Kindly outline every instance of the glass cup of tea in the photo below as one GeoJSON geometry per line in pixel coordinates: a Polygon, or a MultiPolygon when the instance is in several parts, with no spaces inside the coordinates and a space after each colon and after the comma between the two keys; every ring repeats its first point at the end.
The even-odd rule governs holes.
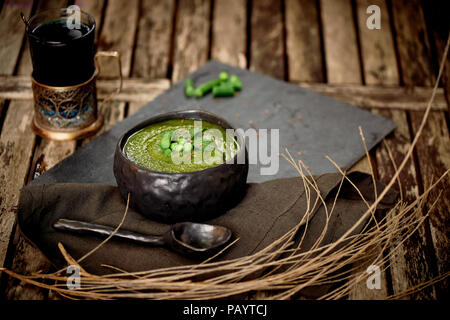
{"type": "Polygon", "coordinates": [[[33,128],[38,135],[53,140],[71,140],[84,138],[96,132],[103,125],[103,117],[97,105],[96,88],[96,80],[99,73],[98,57],[111,56],[117,59],[119,82],[117,90],[103,100],[103,104],[121,91],[122,83],[121,66],[119,53],[115,51],[102,51],[95,53],[95,34],[96,24],[92,16],[82,11],[76,5],[68,8],[47,10],[39,12],[27,20],[23,17],[26,24],[26,33],[29,41],[31,57],[33,66],[32,83],[35,115],[33,121],[33,128]]]}

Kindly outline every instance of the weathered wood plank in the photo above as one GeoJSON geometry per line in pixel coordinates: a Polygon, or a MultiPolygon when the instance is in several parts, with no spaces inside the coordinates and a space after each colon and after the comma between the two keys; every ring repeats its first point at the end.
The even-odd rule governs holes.
{"type": "Polygon", "coordinates": [[[31,101],[14,101],[10,103],[4,124],[3,123],[2,134],[0,138],[0,161],[1,165],[0,170],[0,249],[0,266],[4,266],[6,254],[10,240],[15,224],[15,217],[14,208],[17,204],[19,189],[23,186],[29,167],[35,141],[35,136],[31,129],[31,122],[33,114],[33,106],[31,101]]]}
{"type": "MultiPolygon", "coordinates": [[[[33,179],[47,170],[48,170],[68,156],[75,152],[77,146],[76,141],[61,141],[61,142],[45,140],[41,140],[40,144],[35,150],[32,164],[30,172],[29,180],[33,179]]],[[[47,272],[52,270],[52,266],[45,256],[36,248],[23,239],[16,248],[15,253],[15,257],[12,269],[16,272],[23,274],[27,274],[38,271],[47,272]]],[[[9,299],[41,299],[42,296],[45,299],[57,299],[60,297],[51,293],[51,291],[34,287],[28,285],[24,286],[23,283],[15,286],[13,281],[6,290],[9,299]]]]}
{"type": "MultiPolygon", "coordinates": [[[[139,13],[139,2],[136,0],[125,1],[115,0],[109,0],[106,7],[102,30],[98,42],[98,51],[117,51],[121,54],[122,74],[125,78],[130,76],[132,61],[134,43],[139,13]]],[[[101,134],[123,119],[125,115],[125,103],[112,101],[106,104],[101,108],[104,118],[104,125],[95,136],[97,136],[101,134]]],[[[100,78],[113,78],[117,79],[118,74],[117,67],[117,62],[112,58],[104,58],[100,64],[100,78]]],[[[91,137],[83,140],[82,144],[85,145],[95,137],[91,137]]]]}
{"type": "MultiPolygon", "coordinates": [[[[1,210],[0,221],[0,265],[4,266],[6,254],[10,240],[10,237],[14,235],[15,227],[15,208],[18,202],[19,190],[23,185],[26,179],[32,156],[36,139],[31,127],[31,123],[33,115],[33,104],[31,100],[29,101],[11,101],[2,130],[0,138],[0,156],[3,164],[0,169],[0,197],[2,200],[0,206],[1,210]]],[[[31,75],[32,69],[29,52],[23,51],[21,58],[18,50],[15,55],[10,57],[10,59],[16,59],[20,56],[19,69],[19,74],[31,75]]],[[[18,237],[14,237],[11,249],[14,250],[21,241],[18,237]]],[[[24,29],[22,29],[22,36],[24,33],[24,29]]]]}
{"type": "MultiPolygon", "coordinates": [[[[40,271],[45,273],[51,271],[51,264],[39,250],[31,244],[17,231],[15,236],[14,257],[11,269],[20,274],[29,274],[40,271]]],[[[36,149],[32,163],[30,174],[32,178],[49,169],[57,163],[75,151],[76,146],[76,142],[58,142],[42,140],[40,144],[36,149]]],[[[39,300],[46,299],[48,294],[46,290],[33,286],[28,285],[15,279],[10,278],[5,291],[6,298],[10,300],[39,300]]]]}
{"type": "MultiPolygon", "coordinates": [[[[17,229],[15,234],[13,250],[14,256],[11,267],[12,270],[19,273],[26,274],[40,270],[44,272],[49,271],[51,266],[47,259],[42,254],[40,251],[24,239],[18,229],[17,229]]],[[[45,299],[47,295],[46,290],[31,286],[15,279],[9,278],[5,292],[6,299],[17,300],[38,300],[45,299]]],[[[38,4],[37,12],[48,8],[67,7],[67,1],[63,0],[58,1],[52,1],[46,3],[42,1],[38,4]]],[[[19,65],[21,72],[31,73],[31,64],[27,55],[23,55],[19,65]]],[[[62,149],[58,148],[53,150],[52,154],[56,155],[62,149]]],[[[35,149],[39,151],[40,147],[35,149]]],[[[50,141],[50,147],[52,144],[50,141]]],[[[74,151],[75,144],[73,148],[74,151]]]]}
{"type": "Polygon", "coordinates": [[[280,0],[260,0],[256,1],[252,1],[251,14],[251,33],[250,66],[250,70],[260,72],[282,80],[286,78],[285,65],[283,35],[283,23],[282,4],[280,0]]]}
{"type": "MultiPolygon", "coordinates": [[[[392,252],[393,256],[390,261],[390,269],[393,293],[400,293],[413,286],[433,278],[428,253],[425,226],[421,226],[417,232],[394,252],[392,252]]],[[[382,110],[379,111],[375,110],[374,113],[390,118],[397,123],[397,128],[394,133],[385,139],[385,144],[379,147],[376,154],[378,167],[378,173],[380,181],[388,183],[393,175],[395,170],[391,161],[389,153],[390,151],[396,167],[400,164],[404,157],[410,145],[411,140],[406,112],[382,110]]],[[[417,198],[419,191],[419,184],[414,163],[411,158],[401,173],[399,178],[401,182],[401,187],[402,195],[406,202],[417,198]]],[[[431,286],[418,293],[405,297],[413,300],[420,299],[434,299],[436,295],[434,287],[431,286]]],[[[403,239],[394,239],[392,246],[393,249],[403,239]]],[[[396,185],[394,188],[399,189],[396,185]]]]}
{"type": "Polygon", "coordinates": [[[143,78],[163,78],[167,77],[169,62],[171,37],[172,31],[172,23],[175,6],[175,0],[164,1],[146,0],[142,2],[141,15],[139,18],[138,32],[134,54],[134,63],[132,73],[132,77],[143,78]]]}
{"type": "Polygon", "coordinates": [[[330,83],[360,83],[362,79],[359,60],[356,34],[353,21],[353,16],[351,2],[346,0],[321,0],[320,3],[321,16],[323,29],[323,38],[326,64],[327,80],[330,83]]]}
{"type": "MultiPolygon", "coordinates": [[[[0,74],[5,75],[10,75],[13,73],[24,37],[24,25],[20,17],[20,12],[23,12],[26,17],[31,13],[31,2],[24,0],[5,3],[0,13],[0,37],[3,49],[0,52],[0,74]]],[[[5,106],[5,101],[0,100],[0,123],[1,125],[3,109],[5,106]]]]}
{"type": "MultiPolygon", "coordinates": [[[[434,42],[436,54],[435,59],[435,64],[438,65],[443,54],[446,43],[449,33],[449,28],[446,15],[441,12],[447,2],[444,0],[430,2],[428,1],[422,1],[427,26],[430,34],[432,44],[434,42]]],[[[450,57],[447,57],[444,70],[441,81],[445,90],[447,99],[450,103],[450,57]]],[[[448,110],[450,113],[450,104],[448,110]]]]}
{"type": "MultiPolygon", "coordinates": [[[[130,76],[133,48],[138,18],[139,2],[136,0],[123,1],[117,0],[109,0],[107,4],[102,30],[98,40],[98,51],[109,51],[111,50],[120,52],[122,63],[122,74],[126,77],[130,76]]],[[[118,74],[117,68],[117,64],[114,58],[102,58],[100,65],[100,77],[109,78],[117,78],[118,74]]]]}
{"type": "Polygon", "coordinates": [[[208,58],[210,19],[210,1],[206,0],[180,0],[178,6],[178,12],[176,13],[175,40],[173,63],[172,81],[175,82],[179,81],[189,73],[195,70],[206,62],[208,58]]]}
{"type": "MultiPolygon", "coordinates": [[[[433,88],[425,87],[408,87],[376,85],[341,84],[309,83],[292,81],[300,86],[335,98],[358,106],[364,108],[396,109],[407,110],[425,110],[433,88]]],[[[167,79],[125,78],[123,84],[122,91],[113,100],[120,101],[140,102],[150,101],[156,95],[169,88],[171,82],[167,79]]],[[[17,99],[22,100],[32,99],[32,94],[29,76],[0,76],[0,99],[17,99]]],[[[97,81],[97,94],[100,100],[104,98],[117,87],[117,80],[105,79],[101,79],[97,81]]],[[[447,109],[447,104],[443,88],[439,88],[432,106],[432,110],[439,110],[443,111],[447,109]]]]}
{"type": "Polygon", "coordinates": [[[214,5],[212,33],[211,56],[212,58],[222,62],[243,68],[247,67],[246,49],[247,35],[247,30],[246,1],[238,0],[225,1],[215,0],[214,5]]]}
{"type": "MultiPolygon", "coordinates": [[[[424,225],[393,253],[390,262],[390,269],[393,294],[402,292],[415,285],[433,278],[430,266],[425,227],[424,225]]],[[[410,146],[411,141],[406,112],[383,110],[375,113],[390,118],[397,123],[397,127],[393,134],[388,137],[384,140],[385,145],[380,146],[377,150],[376,156],[377,160],[379,178],[381,182],[388,183],[392,177],[395,170],[390,158],[389,151],[396,166],[400,164],[410,146]]],[[[414,163],[411,158],[401,173],[399,178],[401,182],[401,193],[405,201],[411,201],[417,198],[419,191],[419,184],[414,163]]],[[[434,287],[430,286],[422,291],[403,298],[414,299],[434,299],[436,295],[434,287]]],[[[402,239],[394,239],[391,248],[395,248],[402,239]]],[[[399,189],[396,184],[394,188],[399,189]]]]}
{"type": "MultiPolygon", "coordinates": [[[[432,64],[430,47],[421,2],[416,0],[408,1],[399,0],[392,3],[392,10],[402,77],[404,84],[409,86],[414,85],[432,86],[435,80],[435,76],[432,64]]],[[[420,169],[420,176],[425,188],[431,181],[444,173],[450,166],[450,142],[444,112],[433,112],[430,116],[416,147],[416,153],[420,169]]],[[[428,201],[431,206],[441,190],[443,193],[435,209],[429,215],[431,238],[435,253],[438,273],[443,274],[449,270],[448,261],[448,252],[450,245],[448,236],[449,232],[448,220],[450,211],[450,191],[447,178],[438,190],[434,190],[428,201]]],[[[412,124],[413,133],[416,134],[423,115],[419,112],[409,112],[412,124]]],[[[449,281],[447,279],[436,285],[438,299],[441,289],[443,294],[448,288],[449,281]]]]}
{"type": "Polygon", "coordinates": [[[17,61],[17,57],[23,42],[24,36],[24,31],[25,27],[23,22],[20,17],[20,12],[23,12],[25,16],[29,16],[31,12],[31,2],[27,0],[18,0],[20,1],[6,2],[0,13],[0,37],[2,46],[2,50],[0,50],[0,74],[12,74],[14,70],[17,61]]]}
{"type": "MultiPolygon", "coordinates": [[[[15,217],[14,208],[17,204],[18,198],[18,192],[25,180],[35,140],[35,136],[31,131],[29,124],[31,123],[32,105],[30,101],[15,101],[10,103],[2,128],[2,133],[0,139],[0,184],[0,266],[4,266],[7,252],[15,226],[15,217]]],[[[23,10],[26,15],[31,14],[31,6],[23,1],[22,1],[3,6],[0,16],[0,43],[8,44],[7,55],[1,50],[0,74],[12,74],[19,57],[22,41],[24,37],[24,27],[23,23],[20,19],[19,12],[23,10]]],[[[0,109],[4,108],[2,100],[0,109]]]]}
{"type": "Polygon", "coordinates": [[[263,0],[261,1],[252,1],[251,14],[251,34],[250,51],[251,55],[249,63],[250,70],[254,70],[284,80],[287,76],[285,68],[285,58],[283,34],[283,22],[282,5],[281,1],[275,0],[263,0]]]}
{"type": "MultiPolygon", "coordinates": [[[[137,40],[136,41],[136,48],[134,52],[134,62],[132,72],[132,77],[149,78],[165,78],[168,73],[170,54],[170,49],[175,4],[175,0],[163,1],[145,0],[141,6],[141,14],[139,19],[137,40]]],[[[128,116],[134,113],[138,110],[147,102],[152,100],[156,94],[138,101],[132,102],[139,94],[134,94],[126,101],[130,101],[128,108],[128,116]]],[[[167,89],[171,83],[167,82],[167,89]]],[[[143,92],[148,93],[145,89],[143,92]]]]}
{"type": "Polygon", "coordinates": [[[358,25],[358,31],[360,36],[361,56],[365,83],[369,85],[399,85],[399,79],[392,32],[390,27],[389,14],[385,0],[356,0],[356,10],[358,25]],[[370,14],[367,14],[367,8],[371,5],[376,5],[380,7],[381,29],[370,29],[366,27],[366,22],[370,14]]]}
{"type": "MultiPolygon", "coordinates": [[[[385,1],[358,0],[357,5],[357,13],[360,36],[362,62],[364,67],[364,76],[367,84],[380,85],[395,85],[399,83],[399,78],[392,34],[389,21],[389,12],[385,1]],[[366,12],[367,6],[374,4],[380,6],[381,30],[371,30],[366,27],[366,20],[368,16],[366,12]]],[[[419,239],[425,236],[425,230],[423,226],[414,236],[402,245],[394,252],[390,262],[390,270],[393,294],[400,293],[413,286],[430,279],[430,269],[427,263],[426,254],[426,247],[419,239]]],[[[378,172],[378,178],[386,184],[390,181],[394,173],[394,168],[389,153],[390,151],[397,167],[403,159],[410,145],[410,136],[406,112],[397,110],[371,110],[375,113],[390,118],[396,122],[397,128],[376,151],[376,156],[378,172]]],[[[402,184],[402,194],[406,202],[413,200],[418,197],[418,182],[414,163],[411,159],[399,177],[402,184]]],[[[434,290],[431,286],[421,294],[410,298],[422,298],[434,295],[434,290]]],[[[391,248],[395,248],[402,239],[395,239],[391,248]]],[[[424,102],[425,104],[430,96],[426,96],[424,102]]]]}
{"type": "Polygon", "coordinates": [[[399,67],[401,71],[403,83],[408,86],[412,85],[433,86],[435,78],[432,66],[432,58],[422,10],[420,1],[413,0],[409,1],[404,0],[392,1],[392,6],[393,20],[396,33],[396,39],[399,58],[399,67]]]}
{"type": "MultiPolygon", "coordinates": [[[[353,16],[353,12],[351,1],[347,0],[332,1],[326,0],[321,0],[321,12],[325,52],[325,61],[327,68],[327,81],[330,83],[336,83],[343,84],[347,83],[362,84],[362,74],[359,61],[359,55],[357,43],[357,38],[353,16]]],[[[381,271],[381,290],[369,290],[364,280],[350,288],[348,298],[352,300],[365,299],[381,299],[387,296],[387,288],[386,273],[381,271]]],[[[356,266],[356,274],[365,273],[368,266],[372,264],[376,255],[380,254],[381,248],[373,248],[373,255],[362,261],[360,265],[356,266]]],[[[358,162],[351,170],[358,170],[371,173],[370,158],[365,157],[358,162]]]]}
{"type": "Polygon", "coordinates": [[[316,0],[287,0],[285,3],[286,27],[286,54],[288,59],[289,77],[289,81],[320,82],[324,82],[324,75],[322,63],[322,57],[321,39],[317,6],[316,0]]]}
{"type": "MultiPolygon", "coordinates": [[[[450,139],[445,119],[441,113],[433,112],[429,115],[429,120],[417,145],[418,161],[420,165],[420,172],[424,185],[424,189],[428,186],[450,168],[450,139]]],[[[431,204],[439,195],[442,192],[434,210],[430,213],[429,222],[432,242],[434,247],[437,260],[438,273],[441,275],[449,271],[449,242],[450,226],[449,222],[450,208],[450,178],[447,176],[441,184],[431,192],[428,203],[431,204]]],[[[414,132],[418,131],[424,113],[416,112],[411,114],[411,120],[414,132]]],[[[444,295],[449,283],[448,278],[438,286],[442,290],[441,294],[444,295]]]]}

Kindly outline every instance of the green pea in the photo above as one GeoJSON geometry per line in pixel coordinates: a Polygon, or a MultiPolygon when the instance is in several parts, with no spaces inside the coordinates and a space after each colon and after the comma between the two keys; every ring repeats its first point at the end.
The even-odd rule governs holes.
{"type": "Polygon", "coordinates": [[[173,142],[175,143],[171,143],[170,148],[172,151],[173,151],[178,144],[177,142],[173,142]]]}
{"type": "Polygon", "coordinates": [[[217,86],[220,82],[220,79],[216,79],[202,84],[200,85],[196,88],[194,93],[197,98],[198,98],[202,97],[213,89],[213,87],[217,86]]]}
{"type": "Polygon", "coordinates": [[[240,90],[242,89],[242,83],[240,79],[235,75],[232,75],[229,82],[233,85],[234,89],[239,91],[240,90]]]}
{"type": "Polygon", "coordinates": [[[166,157],[170,157],[171,155],[171,150],[169,149],[165,149],[163,152],[166,157]]]}
{"type": "Polygon", "coordinates": [[[194,96],[195,92],[195,89],[193,87],[189,87],[185,89],[185,94],[187,97],[191,97],[194,96]]]}
{"type": "Polygon", "coordinates": [[[222,84],[213,88],[213,95],[214,97],[233,96],[235,91],[235,90],[232,84],[230,83],[222,83],[222,84]]]}
{"type": "Polygon", "coordinates": [[[186,79],[184,83],[185,94],[187,97],[191,97],[193,96],[195,91],[193,81],[190,79],[186,79]]]}
{"type": "Polygon", "coordinates": [[[206,148],[213,142],[208,140],[203,140],[202,143],[202,149],[205,150],[206,150],[206,148]]]}
{"type": "Polygon", "coordinates": [[[221,72],[219,75],[219,80],[221,80],[221,82],[227,82],[228,78],[228,73],[226,72],[221,72]]]}
{"type": "Polygon", "coordinates": [[[170,136],[166,135],[161,139],[160,145],[162,149],[166,149],[170,147],[171,143],[170,138],[170,136]]]}

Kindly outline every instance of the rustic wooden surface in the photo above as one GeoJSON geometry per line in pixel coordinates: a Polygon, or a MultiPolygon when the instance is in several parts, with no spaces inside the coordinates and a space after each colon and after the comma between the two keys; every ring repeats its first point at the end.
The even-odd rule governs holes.
{"type": "Polygon", "coordinates": [[[286,45],[286,53],[289,72],[289,81],[299,81],[312,83],[324,81],[324,73],[321,53],[312,55],[311,52],[322,52],[321,33],[318,9],[316,5],[316,1],[306,0],[286,0],[285,5],[286,45]]]}
{"type": "MultiPolygon", "coordinates": [[[[273,76],[359,106],[396,121],[398,128],[370,153],[370,159],[362,159],[354,168],[369,171],[372,165],[381,181],[388,182],[396,166],[402,160],[418,128],[437,73],[437,69],[449,30],[444,17],[433,4],[407,0],[234,0],[230,1],[212,0],[119,0],[69,1],[63,0],[39,1],[4,0],[0,15],[0,163],[0,264],[21,273],[53,270],[39,251],[22,238],[16,227],[15,216],[19,188],[53,166],[91,139],[75,142],[51,142],[35,136],[30,128],[33,112],[29,79],[32,67],[23,25],[19,17],[20,10],[27,16],[38,10],[75,3],[94,16],[97,23],[96,39],[99,50],[116,50],[121,53],[124,88],[120,95],[104,108],[105,130],[134,112],[147,102],[208,60],[213,59],[273,76]],[[377,4],[381,10],[381,30],[369,30],[366,26],[367,6],[377,4]]],[[[413,237],[402,245],[383,273],[383,290],[368,290],[363,283],[350,291],[348,299],[381,299],[448,272],[450,192],[448,178],[430,197],[430,204],[442,192],[435,210],[413,237]]],[[[409,201],[418,195],[434,180],[450,167],[449,110],[450,66],[448,58],[445,73],[428,122],[414,154],[401,174],[401,195],[409,201]]],[[[55,299],[60,298],[50,292],[26,285],[3,275],[0,280],[0,297],[8,299],[55,299]]],[[[100,100],[115,88],[117,67],[113,59],[104,59],[101,65],[102,78],[97,82],[100,100]]],[[[444,281],[405,298],[414,299],[439,299],[447,295],[449,281],[444,281]]],[[[249,298],[264,298],[271,293],[252,293],[249,298]]],[[[357,271],[364,272],[365,264],[357,271]]]]}
{"type": "Polygon", "coordinates": [[[245,1],[237,0],[224,1],[216,0],[214,3],[212,31],[211,58],[228,64],[243,68],[247,68],[247,57],[246,52],[247,38],[246,34],[247,22],[247,5],[245,1]]]}
{"type": "Polygon", "coordinates": [[[176,15],[174,41],[173,66],[173,71],[171,77],[174,82],[179,81],[189,73],[195,70],[206,62],[208,58],[208,50],[210,43],[210,25],[211,5],[210,1],[204,0],[180,0],[178,3],[178,9],[176,15]]]}
{"type": "Polygon", "coordinates": [[[260,1],[251,1],[251,15],[249,23],[250,27],[249,70],[256,71],[267,74],[279,79],[284,80],[286,76],[286,70],[284,38],[283,18],[282,6],[283,4],[281,0],[262,0],[260,1]]]}
{"type": "MultiPolygon", "coordinates": [[[[393,7],[394,22],[397,28],[397,44],[404,85],[418,85],[433,86],[435,78],[435,71],[433,70],[431,49],[424,14],[419,1],[398,1],[393,7]],[[418,42],[414,40],[419,38],[424,41],[418,42]]],[[[450,144],[449,133],[446,127],[446,116],[444,112],[432,112],[422,135],[418,142],[416,153],[420,170],[420,177],[423,188],[430,185],[433,179],[438,176],[440,172],[450,169],[450,144]]],[[[429,235],[425,238],[431,254],[435,252],[436,258],[435,274],[441,274],[449,271],[448,260],[449,233],[448,216],[450,209],[450,191],[447,186],[450,180],[446,179],[437,191],[433,190],[428,203],[435,201],[440,191],[444,191],[434,211],[429,215],[429,235]]],[[[417,131],[423,116],[422,112],[409,111],[413,134],[417,131]]],[[[447,290],[448,280],[447,280],[437,285],[437,289],[443,293],[447,290]]]]}

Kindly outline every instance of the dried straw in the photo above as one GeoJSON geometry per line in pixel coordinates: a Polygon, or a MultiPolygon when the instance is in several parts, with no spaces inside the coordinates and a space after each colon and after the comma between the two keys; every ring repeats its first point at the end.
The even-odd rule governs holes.
{"type": "MultiPolygon", "coordinates": [[[[399,175],[410,157],[427,120],[442,73],[449,47],[450,39],[449,35],[435,85],[421,124],[413,141],[404,159],[398,167],[390,156],[395,172],[391,180],[379,194],[375,191],[375,200],[372,204],[367,201],[346,174],[331,158],[327,157],[336,167],[342,175],[342,180],[331,208],[327,207],[316,182],[303,162],[292,157],[288,150],[282,155],[297,171],[303,181],[307,206],[305,215],[297,225],[269,246],[251,255],[231,260],[215,262],[211,259],[196,265],[181,266],[138,272],[128,272],[112,266],[107,266],[115,273],[103,276],[94,275],[87,272],[80,266],[81,274],[81,288],[69,290],[66,284],[68,278],[63,269],[51,274],[33,273],[29,275],[22,275],[4,268],[0,270],[13,277],[33,285],[54,291],[64,297],[74,299],[100,299],[104,300],[125,298],[132,299],[215,299],[250,293],[256,291],[270,291],[269,299],[290,299],[307,287],[334,283],[334,289],[324,295],[319,299],[342,299],[359,283],[367,279],[367,272],[356,271],[358,264],[370,260],[373,265],[383,266],[383,270],[389,268],[390,260],[401,246],[424,222],[437,203],[439,197],[424,210],[430,192],[450,173],[449,169],[411,203],[404,203],[402,198],[381,220],[376,220],[374,214],[377,206],[392,186],[396,183],[402,188],[399,175]],[[367,210],[355,224],[336,241],[325,245],[321,243],[327,231],[329,222],[334,213],[335,204],[344,179],[349,181],[367,206],[367,210]],[[325,206],[326,224],[311,249],[306,252],[300,251],[305,235],[309,232],[308,217],[320,205],[325,206]],[[351,235],[368,217],[370,221],[359,234],[351,235]],[[295,244],[293,238],[301,232],[299,243],[295,244]]],[[[396,300],[449,277],[450,272],[387,298],[396,300]]],[[[80,265],[70,255],[60,243],[59,247],[68,265],[80,265]]],[[[368,152],[363,133],[360,127],[361,137],[367,156],[368,152]]],[[[103,245],[107,239],[85,255],[86,257],[103,245]]],[[[373,169],[371,165],[372,177],[375,181],[373,169]]]]}

